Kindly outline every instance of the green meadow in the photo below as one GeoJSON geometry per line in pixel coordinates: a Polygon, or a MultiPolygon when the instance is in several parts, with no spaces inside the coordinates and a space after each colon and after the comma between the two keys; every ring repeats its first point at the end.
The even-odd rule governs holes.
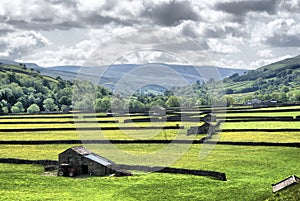
{"type": "MultiPolygon", "coordinates": [[[[93,177],[81,176],[73,178],[63,177],[57,177],[55,172],[45,173],[42,165],[34,165],[0,164],[0,200],[256,200],[280,200],[281,196],[291,201],[296,197],[286,192],[273,194],[271,185],[293,174],[300,176],[300,148],[277,146],[251,146],[192,144],[183,153],[179,149],[168,153],[168,157],[177,158],[170,166],[180,168],[208,170],[226,173],[227,181],[221,181],[206,177],[187,175],[181,175],[161,173],[147,173],[135,172],[133,177],[93,177]],[[199,157],[208,147],[209,151],[203,159],[199,157]]],[[[117,126],[122,127],[135,126],[140,128],[150,126],[174,126],[178,124],[186,128],[179,130],[148,130],[144,129],[134,130],[101,130],[102,134],[106,139],[121,140],[143,139],[170,140],[180,138],[193,140],[205,137],[205,135],[191,136],[184,136],[190,126],[200,125],[203,123],[185,122],[166,122],[122,123],[127,117],[106,117],[98,120],[119,120],[119,123],[98,124],[102,127],[110,127],[117,126]]],[[[30,145],[2,144],[0,148],[0,158],[14,158],[36,160],[57,160],[58,154],[67,149],[78,144],[52,144],[30,145]]],[[[217,135],[220,141],[243,142],[296,142],[300,143],[300,132],[250,132],[224,132],[217,135]]],[[[48,140],[80,140],[84,132],[70,131],[4,132],[0,132],[0,141],[25,141],[48,140]]],[[[295,121],[277,122],[226,122],[222,124],[222,129],[241,129],[262,128],[267,129],[300,128],[300,122],[295,121]]],[[[5,124],[5,122],[18,121],[7,117],[1,119],[0,128],[63,128],[78,125],[63,123],[66,120],[62,114],[62,118],[50,119],[43,119],[27,118],[19,121],[29,121],[48,122],[44,124],[5,124]],[[61,123],[51,124],[51,121],[61,123]]],[[[138,155],[157,154],[168,145],[164,144],[114,144],[118,149],[127,154],[138,155]]],[[[298,116],[293,112],[281,114],[281,112],[262,112],[266,109],[260,109],[258,113],[262,116],[298,116]]],[[[101,151],[113,156],[116,152],[107,145],[96,144],[95,146],[101,151]]],[[[252,116],[257,113],[242,113],[240,114],[229,114],[233,116],[252,116]]],[[[90,135],[97,137],[100,131],[84,131],[90,135]]],[[[296,188],[292,193],[299,192],[296,188]]]]}

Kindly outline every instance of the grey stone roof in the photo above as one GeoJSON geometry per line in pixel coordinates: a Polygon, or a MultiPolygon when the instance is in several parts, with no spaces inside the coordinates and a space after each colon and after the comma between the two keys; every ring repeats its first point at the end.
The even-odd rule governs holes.
{"type": "Polygon", "coordinates": [[[70,148],[79,154],[84,156],[84,157],[89,159],[102,165],[106,166],[114,164],[114,162],[101,156],[94,153],[85,148],[86,147],[81,146],[78,146],[70,148]]]}

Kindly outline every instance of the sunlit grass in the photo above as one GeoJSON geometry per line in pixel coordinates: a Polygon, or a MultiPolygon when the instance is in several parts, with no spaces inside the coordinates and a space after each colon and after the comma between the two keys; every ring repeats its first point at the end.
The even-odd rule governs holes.
{"type": "Polygon", "coordinates": [[[279,142],[283,143],[292,142],[300,142],[300,133],[298,132],[222,132],[220,135],[220,141],[224,141],[243,142],[279,142]]]}
{"type": "MultiPolygon", "coordinates": [[[[286,116],[295,117],[299,115],[299,112],[295,111],[297,112],[269,112],[257,111],[259,112],[251,113],[226,113],[226,117],[230,117],[237,116],[235,117],[244,116],[251,116],[260,117],[258,116],[267,117],[277,117],[286,116]]],[[[217,113],[217,116],[225,116],[224,114],[220,114],[218,115],[217,113]]]]}
{"type": "MultiPolygon", "coordinates": [[[[121,151],[134,157],[141,155],[153,155],[158,158],[151,164],[155,165],[171,157],[177,159],[169,166],[181,168],[212,170],[226,173],[228,181],[223,182],[202,177],[187,175],[161,174],[156,173],[119,178],[105,177],[91,177],[74,179],[61,177],[43,176],[43,166],[29,165],[22,165],[0,164],[0,200],[122,200],[264,200],[272,195],[271,185],[293,174],[300,175],[300,148],[257,146],[235,146],[227,145],[197,144],[189,145],[186,152],[179,149],[184,145],[174,145],[175,149],[164,154],[159,152],[169,146],[168,144],[120,144],[108,145],[98,144],[86,146],[106,157],[112,159],[121,151]],[[205,155],[207,149],[211,151],[201,160],[198,155],[205,155]]],[[[26,132],[0,132],[0,140],[76,140],[88,137],[94,137],[115,140],[151,139],[170,140],[180,137],[193,140],[195,136],[185,136],[187,130],[190,126],[201,125],[201,123],[183,122],[168,122],[122,123],[124,119],[128,119],[132,117],[105,117],[98,120],[120,120],[118,124],[96,124],[101,126],[118,127],[135,126],[139,127],[156,126],[174,126],[178,124],[186,127],[181,130],[129,130],[102,131],[101,135],[96,131],[60,131],[26,132]]],[[[0,145],[0,158],[15,158],[37,160],[57,160],[58,154],[76,144],[52,144],[48,145],[0,145]]],[[[300,133],[296,132],[225,132],[220,134],[220,141],[273,142],[300,142],[300,133]]],[[[265,129],[300,128],[300,122],[240,122],[236,123],[226,122],[221,124],[223,129],[263,128],[265,129]]],[[[0,128],[32,128],[36,126],[60,128],[78,125],[44,123],[40,125],[1,124],[0,128]]],[[[244,116],[297,116],[297,112],[277,112],[273,113],[252,113],[226,114],[235,116],[239,115],[244,116]]],[[[27,118],[20,121],[69,121],[69,119],[33,119],[27,118]]],[[[135,160],[125,160],[126,164],[133,164],[135,160]]],[[[200,139],[206,135],[198,135],[195,139],[200,139]]],[[[0,120],[1,121],[19,121],[10,119],[0,120]]],[[[136,166],[148,161],[141,161],[136,166]]],[[[135,118],[145,118],[140,116],[135,118]]]]}
{"type": "MultiPolygon", "coordinates": [[[[274,147],[224,146],[218,145],[213,147],[212,151],[205,159],[199,160],[199,154],[204,146],[201,145],[192,145],[189,151],[182,154],[176,153],[180,159],[170,166],[185,168],[211,170],[225,172],[227,177],[228,181],[224,182],[202,177],[187,175],[161,174],[154,173],[143,175],[138,175],[127,178],[91,177],[74,179],[59,177],[43,176],[43,170],[41,166],[27,165],[18,165],[0,164],[0,171],[1,197],[10,200],[19,199],[24,200],[36,199],[67,200],[65,199],[80,200],[84,194],[84,199],[95,200],[103,199],[124,200],[158,200],[163,198],[169,200],[264,200],[272,195],[271,184],[275,183],[292,174],[300,175],[299,168],[300,153],[298,148],[274,147]]],[[[5,146],[4,150],[1,145],[1,157],[14,157],[34,159],[56,159],[58,153],[73,145],[45,146],[5,146]],[[7,153],[3,156],[3,150],[7,153]]],[[[138,153],[162,148],[164,145],[121,145],[118,147],[125,151],[129,151],[138,153]]]]}
{"type": "Polygon", "coordinates": [[[265,121],[261,121],[263,122],[226,122],[221,125],[221,128],[224,129],[289,129],[287,128],[296,129],[300,129],[300,122],[275,122],[269,121],[271,122],[265,121]]]}
{"type": "Polygon", "coordinates": [[[68,144],[60,144],[62,145],[56,144],[52,144],[54,145],[1,145],[0,148],[1,152],[0,153],[0,158],[17,158],[24,159],[39,160],[43,160],[47,159],[52,160],[57,160],[58,158],[58,154],[70,147],[74,146],[76,145],[68,144]]]}
{"type": "Polygon", "coordinates": [[[0,140],[6,141],[7,140],[29,141],[38,140],[78,140],[79,138],[77,131],[38,131],[34,132],[0,132],[0,140]]]}

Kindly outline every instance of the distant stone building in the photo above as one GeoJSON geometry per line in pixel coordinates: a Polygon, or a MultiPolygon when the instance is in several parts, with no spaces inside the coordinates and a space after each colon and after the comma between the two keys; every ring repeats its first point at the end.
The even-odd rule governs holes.
{"type": "Polygon", "coordinates": [[[71,176],[85,174],[100,176],[111,174],[116,172],[111,168],[115,163],[88,150],[85,147],[81,146],[77,146],[68,149],[63,152],[59,154],[59,166],[60,166],[58,174],[59,176],[66,175],[71,176]]]}
{"type": "Polygon", "coordinates": [[[283,189],[294,184],[299,184],[300,182],[300,178],[294,175],[291,176],[275,184],[272,184],[272,188],[273,192],[274,193],[283,189]]]}
{"type": "Polygon", "coordinates": [[[217,132],[216,131],[219,127],[221,123],[221,121],[218,121],[216,115],[209,113],[202,118],[204,122],[205,123],[200,126],[193,126],[187,131],[187,135],[204,134],[208,134],[208,138],[209,137],[217,132]]]}
{"type": "Polygon", "coordinates": [[[263,102],[261,100],[257,99],[253,99],[248,101],[247,101],[246,105],[259,105],[263,102]]]}

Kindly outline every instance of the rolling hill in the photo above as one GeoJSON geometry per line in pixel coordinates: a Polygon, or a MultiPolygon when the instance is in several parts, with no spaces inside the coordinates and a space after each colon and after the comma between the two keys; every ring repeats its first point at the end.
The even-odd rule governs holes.
{"type": "MultiPolygon", "coordinates": [[[[188,84],[194,84],[198,80],[207,80],[215,76],[221,79],[225,78],[237,73],[239,75],[245,74],[248,70],[241,69],[225,68],[210,66],[196,66],[180,65],[160,64],[162,63],[141,65],[135,64],[117,64],[109,66],[90,67],[72,66],[64,66],[42,67],[32,63],[25,63],[27,68],[31,68],[39,72],[43,75],[55,78],[59,77],[65,80],[77,80],[75,79],[86,80],[96,82],[108,88],[113,89],[116,83],[118,83],[126,74],[126,79],[130,79],[134,81],[138,82],[138,78],[143,82],[151,82],[159,77],[164,76],[165,80],[165,87],[172,87],[172,84],[177,81],[173,76],[181,77],[184,82],[188,84]],[[157,69],[152,71],[145,68],[142,70],[140,69],[144,67],[157,69]],[[164,70],[159,71],[160,68],[164,70]]],[[[0,60],[0,63],[7,64],[19,65],[19,63],[6,60],[0,60]]]]}
{"type": "Polygon", "coordinates": [[[238,102],[241,102],[241,98],[245,98],[250,99],[257,98],[261,100],[270,100],[270,99],[282,101],[284,102],[288,100],[295,101],[299,101],[300,93],[300,55],[295,57],[287,59],[264,66],[257,69],[249,71],[243,75],[234,74],[224,79],[225,86],[227,95],[228,94],[238,102]]]}
{"type": "Polygon", "coordinates": [[[20,63],[15,63],[11,62],[6,64],[0,61],[0,115],[4,114],[13,113],[37,113],[41,111],[56,111],[59,109],[63,109],[71,105],[71,82],[60,79],[56,79],[52,77],[44,75],[41,75],[39,71],[32,68],[28,68],[28,66],[24,64],[20,63]]]}

